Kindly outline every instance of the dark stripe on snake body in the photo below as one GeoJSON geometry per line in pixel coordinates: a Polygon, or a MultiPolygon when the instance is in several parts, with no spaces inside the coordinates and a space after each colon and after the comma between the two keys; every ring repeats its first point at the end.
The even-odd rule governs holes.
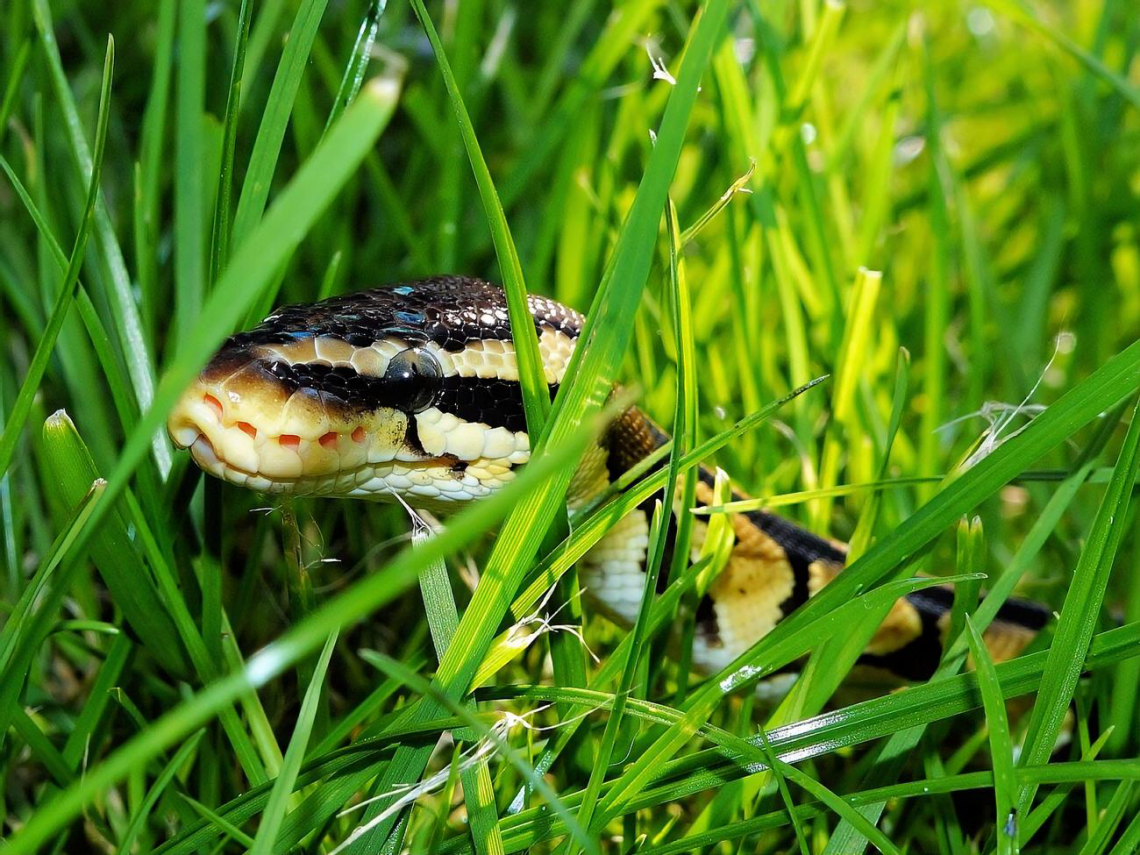
{"type": "MultiPolygon", "coordinates": [[[[1024,600],[1010,599],[1003,603],[996,616],[996,620],[1020,626],[1035,631],[1042,629],[1048,623],[1049,611],[1038,604],[1024,600]]],[[[942,613],[952,610],[955,599],[955,590],[947,586],[940,586],[917,592],[909,596],[910,601],[919,609],[937,613],[942,613]]],[[[979,596],[979,605],[987,598],[984,594],[979,596]]]]}
{"type": "MultiPolygon", "coordinates": [[[[383,378],[361,375],[350,368],[316,363],[291,363],[279,361],[267,367],[289,394],[304,389],[318,390],[327,405],[346,411],[367,412],[386,406],[398,408],[398,402],[392,399],[383,378]]],[[[434,405],[442,412],[454,415],[464,421],[484,424],[491,428],[503,427],[516,432],[526,430],[526,423],[518,381],[453,375],[441,379],[434,405]]],[[[551,399],[557,394],[558,384],[551,384],[550,389],[551,399]]]]}
{"type": "MultiPolygon", "coordinates": [[[[846,555],[827,541],[781,518],[763,511],[756,510],[743,512],[746,518],[781,547],[792,570],[793,590],[779,605],[782,614],[786,616],[807,602],[810,596],[811,564],[820,560],[842,566],[846,555]]],[[[700,472],[700,478],[711,490],[715,483],[715,475],[703,466],[700,472]]],[[[748,497],[733,489],[731,499],[740,502],[748,497]]]]}
{"type": "MultiPolygon", "coordinates": [[[[917,608],[922,630],[918,636],[898,649],[885,654],[863,654],[858,661],[864,665],[883,668],[906,680],[919,681],[926,681],[935,673],[943,653],[939,618],[942,613],[929,609],[917,608]]],[[[915,605],[914,597],[907,597],[909,603],[915,605]]]]}
{"type": "MultiPolygon", "coordinates": [[[[454,375],[442,378],[440,390],[434,405],[443,412],[452,414],[465,421],[485,424],[492,428],[503,427],[515,432],[526,431],[526,421],[520,386],[517,381],[454,375]]],[[[557,395],[558,384],[549,384],[551,400],[557,395]]]]}

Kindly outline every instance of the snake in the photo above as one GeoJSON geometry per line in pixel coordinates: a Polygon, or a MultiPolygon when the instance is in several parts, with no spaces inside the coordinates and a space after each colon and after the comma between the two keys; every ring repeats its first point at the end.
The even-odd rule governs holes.
{"type": "MultiPolygon", "coordinates": [[[[312,303],[280,307],[256,327],[229,337],[180,397],[167,421],[169,437],[208,474],[259,493],[400,501],[410,507],[445,514],[492,495],[518,476],[532,454],[505,291],[493,284],[469,277],[442,276],[365,290],[312,303]]],[[[731,514],[731,551],[695,606],[691,662],[696,671],[713,674],[737,658],[843,571],[847,546],[762,509],[731,514]]],[[[925,681],[936,671],[950,627],[955,594],[952,586],[936,584],[896,600],[861,653],[860,665],[902,681],[925,681]]],[[[579,579],[596,611],[619,624],[633,625],[642,604],[653,502],[647,500],[614,524],[579,562],[579,579]]],[[[639,407],[629,406],[585,453],[570,483],[566,501],[571,511],[581,508],[670,439],[639,407]]],[[[585,321],[581,314],[545,296],[527,295],[545,382],[553,399],[564,380],[585,321]]],[[[982,636],[995,662],[1018,656],[1050,619],[1048,610],[1030,601],[1008,599],[982,636]]],[[[701,467],[696,486],[697,505],[713,504],[716,474],[701,467]]],[[[695,560],[709,532],[706,518],[693,516],[690,545],[695,560]]],[[[733,487],[733,500],[746,497],[733,487]]]]}

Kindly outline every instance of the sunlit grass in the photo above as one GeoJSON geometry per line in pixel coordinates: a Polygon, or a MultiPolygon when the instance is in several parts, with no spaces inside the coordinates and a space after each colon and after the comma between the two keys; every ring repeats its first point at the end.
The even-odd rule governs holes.
{"type": "Polygon", "coordinates": [[[1140,574],[1135,572],[1136,391],[1140,381],[1140,33],[1128,3],[938,2],[916,6],[641,0],[571,3],[276,0],[107,4],[13,0],[0,8],[0,413],[0,769],[0,835],[14,852],[375,852],[385,843],[418,852],[1016,852],[1127,853],[1139,848],[1140,574]],[[415,536],[402,508],[304,499],[283,506],[204,478],[160,431],[174,397],[223,338],[278,305],[436,273],[462,273],[505,282],[517,317],[525,287],[589,312],[590,333],[551,409],[528,383],[527,416],[539,455],[511,489],[415,536]],[[850,569],[731,666],[711,678],[686,671],[698,596],[724,562],[724,512],[768,506],[853,545],[850,569]],[[700,560],[687,561],[690,518],[674,529],[656,520],[652,568],[666,583],[630,628],[616,628],[581,604],[574,562],[635,506],[692,481],[697,461],[721,466],[752,505],[720,496],[700,560]],[[952,642],[931,682],[892,694],[846,674],[893,599],[930,583],[915,573],[950,576],[990,593],[951,615],[952,642]],[[575,462],[615,409],[603,403],[613,381],[678,437],[654,474],[634,477],[569,519],[563,498],[575,462]],[[994,665],[976,641],[1008,596],[1038,598],[1059,615],[1022,658],[994,665]],[[782,703],[762,702],[749,687],[797,659],[805,674],[782,703]]]}

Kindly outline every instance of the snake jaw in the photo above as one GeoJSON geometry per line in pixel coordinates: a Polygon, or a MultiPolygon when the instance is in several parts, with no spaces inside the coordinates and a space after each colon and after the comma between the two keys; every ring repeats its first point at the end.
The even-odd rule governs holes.
{"type": "MultiPolygon", "coordinates": [[[[168,419],[168,433],[177,447],[189,450],[196,464],[209,475],[258,492],[300,495],[346,496],[391,501],[396,493],[413,506],[442,510],[489,493],[510,471],[481,460],[469,466],[448,450],[427,450],[408,441],[421,419],[389,408],[339,415],[323,406],[320,394],[295,393],[282,397],[270,382],[246,382],[265,373],[240,369],[225,379],[206,371],[186,390],[168,419]]],[[[453,434],[462,439],[464,431],[453,434]]]]}
{"type": "Polygon", "coordinates": [[[177,447],[189,450],[198,466],[213,476],[262,492],[333,493],[355,486],[355,478],[368,471],[408,455],[402,444],[407,419],[402,413],[386,410],[355,414],[355,418],[341,418],[329,413],[318,394],[281,395],[279,389],[263,380],[264,369],[246,365],[221,381],[206,372],[184,393],[168,419],[168,433],[177,447]]]}

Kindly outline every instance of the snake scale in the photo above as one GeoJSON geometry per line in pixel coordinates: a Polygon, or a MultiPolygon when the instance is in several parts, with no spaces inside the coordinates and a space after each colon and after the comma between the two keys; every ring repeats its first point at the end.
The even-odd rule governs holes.
{"type": "MultiPolygon", "coordinates": [[[[488,495],[515,477],[531,455],[505,297],[497,286],[465,277],[436,277],[278,309],[256,328],[230,337],[183,395],[168,420],[169,436],[207,473],[258,492],[406,501],[412,507],[444,512],[488,495]]],[[[731,515],[736,540],[730,556],[697,608],[692,664],[702,672],[714,672],[734,659],[842,571],[846,549],[773,514],[755,511],[731,515]]],[[[951,587],[934,587],[897,600],[865,650],[862,663],[908,681],[929,678],[938,663],[954,597],[951,587]]],[[[580,578],[592,601],[608,616],[627,625],[635,619],[642,596],[651,507],[644,503],[613,527],[580,562],[580,578]]],[[[567,502],[579,507],[667,440],[668,436],[635,407],[620,416],[584,458],[572,482],[567,502]]],[[[583,323],[582,315],[543,296],[528,297],[552,398],[563,378],[583,323]]],[[[984,637],[996,661],[1016,657],[1045,623],[1049,613],[1030,602],[1008,601],[984,637]]],[[[712,503],[713,473],[702,469],[697,490],[698,504],[712,503]]],[[[693,549],[701,545],[707,525],[694,524],[693,549]]]]}

